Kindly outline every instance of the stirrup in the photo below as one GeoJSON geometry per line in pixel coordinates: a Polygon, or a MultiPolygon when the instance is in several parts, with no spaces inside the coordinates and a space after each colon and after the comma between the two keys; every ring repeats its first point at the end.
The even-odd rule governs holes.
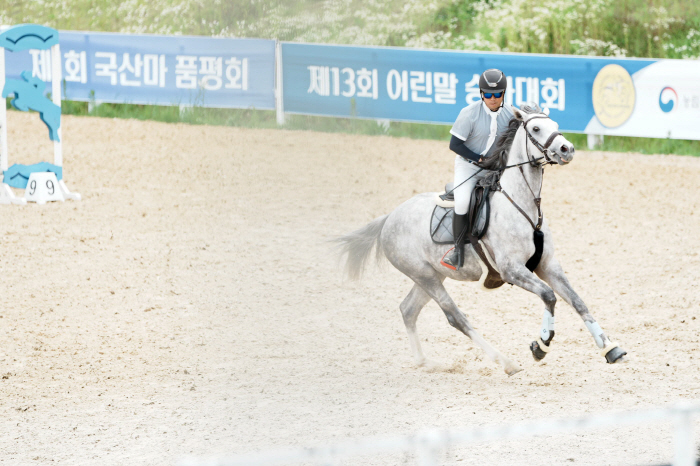
{"type": "Polygon", "coordinates": [[[459,260],[459,252],[453,247],[452,249],[448,250],[442,258],[440,264],[450,269],[457,271],[460,269],[459,260]]]}

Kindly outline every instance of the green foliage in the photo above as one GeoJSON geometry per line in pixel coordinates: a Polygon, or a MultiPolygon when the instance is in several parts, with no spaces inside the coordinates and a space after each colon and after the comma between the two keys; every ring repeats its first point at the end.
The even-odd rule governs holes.
{"type": "MultiPolygon", "coordinates": [[[[178,106],[151,106],[127,104],[101,104],[89,112],[87,103],[64,101],[62,109],[64,114],[85,115],[114,118],[131,118],[141,120],[152,120],[170,123],[179,122],[192,124],[220,125],[253,128],[278,128],[275,111],[248,109],[217,109],[197,107],[186,108],[181,111],[178,106]]],[[[287,115],[284,128],[288,130],[309,130],[327,132],[372,135],[384,135],[417,139],[429,139],[445,141],[446,148],[450,137],[450,125],[441,125],[399,122],[392,122],[388,128],[380,125],[374,120],[369,120],[301,115],[287,115]]],[[[595,150],[622,152],[636,152],[646,154],[661,154],[700,155],[700,141],[605,136],[603,145],[595,150]]],[[[566,137],[580,150],[586,150],[587,146],[586,134],[564,133],[566,137]]]]}
{"type": "Polygon", "coordinates": [[[693,2],[649,0],[453,0],[438,11],[434,24],[439,34],[433,34],[434,45],[450,48],[466,48],[474,50],[494,50],[515,52],[670,58],[696,58],[700,53],[700,4],[693,2]]]}
{"type": "MultiPolygon", "coordinates": [[[[646,154],[671,154],[700,156],[700,141],[692,140],[641,138],[614,136],[605,136],[603,144],[594,150],[617,152],[630,152],[646,154]]],[[[587,150],[587,136],[584,134],[564,133],[565,137],[574,144],[574,146],[582,150],[587,150]]]]}
{"type": "Polygon", "coordinates": [[[680,0],[286,0],[5,0],[0,0],[0,24],[37,23],[68,30],[275,38],[282,40],[363,45],[379,45],[521,52],[671,58],[694,58],[700,55],[700,3],[680,0]]]}

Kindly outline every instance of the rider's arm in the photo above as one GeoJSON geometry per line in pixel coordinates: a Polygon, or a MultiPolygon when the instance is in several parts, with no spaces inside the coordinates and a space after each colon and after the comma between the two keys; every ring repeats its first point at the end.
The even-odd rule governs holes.
{"type": "Polygon", "coordinates": [[[478,163],[480,160],[480,155],[470,150],[464,143],[464,141],[453,135],[452,136],[450,142],[449,149],[466,159],[478,163]]]}

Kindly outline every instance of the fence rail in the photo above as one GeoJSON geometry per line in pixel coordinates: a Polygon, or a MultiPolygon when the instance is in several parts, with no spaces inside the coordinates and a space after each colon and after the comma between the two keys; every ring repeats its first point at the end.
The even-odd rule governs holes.
{"type": "Polygon", "coordinates": [[[611,427],[621,427],[653,422],[673,421],[675,426],[674,466],[691,466],[696,465],[692,418],[700,412],[700,403],[680,403],[669,408],[618,413],[609,413],[577,418],[556,420],[544,419],[507,425],[476,428],[427,429],[408,436],[380,436],[357,439],[331,445],[308,448],[301,447],[215,458],[185,458],[178,466],[263,466],[286,465],[308,462],[321,465],[333,465],[342,460],[362,456],[395,453],[416,452],[418,466],[438,466],[440,452],[447,448],[491,441],[501,441],[543,435],[565,434],[611,427]]]}

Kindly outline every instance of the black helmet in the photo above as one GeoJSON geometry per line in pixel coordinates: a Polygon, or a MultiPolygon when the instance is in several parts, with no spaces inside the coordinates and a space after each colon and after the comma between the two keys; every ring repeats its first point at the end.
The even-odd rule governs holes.
{"type": "Polygon", "coordinates": [[[497,69],[488,69],[481,74],[479,81],[479,87],[482,92],[499,92],[507,90],[507,79],[503,72],[497,69]]]}

